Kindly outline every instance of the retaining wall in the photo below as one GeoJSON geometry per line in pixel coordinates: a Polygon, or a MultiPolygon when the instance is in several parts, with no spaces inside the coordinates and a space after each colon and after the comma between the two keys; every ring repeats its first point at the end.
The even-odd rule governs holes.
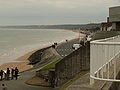
{"type": "Polygon", "coordinates": [[[50,48],[52,47],[50,46],[48,47],[46,47],[39,50],[32,54],[28,59],[30,62],[30,64],[35,64],[41,61],[41,56],[45,50],[49,49],[50,48]]]}
{"type": "Polygon", "coordinates": [[[75,51],[74,52],[67,56],[62,60],[58,63],[56,64],[55,69],[55,77],[56,75],[55,80],[55,84],[56,86],[60,86],[62,85],[72,78],[77,74],[84,70],[88,70],[90,67],[90,42],[86,42],[86,44],[75,51]]]}

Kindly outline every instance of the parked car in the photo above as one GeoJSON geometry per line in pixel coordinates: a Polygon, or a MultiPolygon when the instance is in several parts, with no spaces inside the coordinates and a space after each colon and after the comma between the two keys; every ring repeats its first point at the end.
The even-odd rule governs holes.
{"type": "Polygon", "coordinates": [[[81,44],[73,44],[72,48],[76,50],[81,47],[81,44]]]}

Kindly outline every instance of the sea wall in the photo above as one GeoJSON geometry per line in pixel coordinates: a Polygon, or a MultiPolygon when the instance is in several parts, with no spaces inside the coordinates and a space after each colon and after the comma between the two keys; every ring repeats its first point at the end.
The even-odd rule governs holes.
{"type": "Polygon", "coordinates": [[[39,50],[38,50],[29,57],[28,59],[30,62],[30,64],[35,64],[41,61],[43,59],[41,59],[44,52],[46,50],[52,47],[50,46],[48,47],[43,48],[39,50]]]}
{"type": "Polygon", "coordinates": [[[64,58],[60,62],[56,64],[55,69],[55,84],[57,87],[61,86],[69,80],[75,76],[79,73],[84,70],[89,70],[90,66],[90,42],[86,42],[86,44],[82,46],[78,49],[73,52],[69,55],[64,58]]]}
{"type": "MultiPolygon", "coordinates": [[[[44,78],[44,80],[50,83],[52,87],[57,87],[61,86],[68,81],[73,78],[82,71],[87,70],[89,70],[90,66],[90,42],[86,42],[85,45],[82,46],[78,49],[74,51],[69,55],[64,58],[59,62],[55,65],[55,69],[42,70],[38,70],[36,73],[36,76],[44,78]]],[[[41,65],[43,66],[44,64],[48,62],[48,63],[57,58],[61,58],[60,57],[57,52],[56,52],[54,48],[48,48],[44,50],[40,50],[33,54],[30,58],[32,61],[33,63],[34,61],[34,60],[38,59],[37,61],[39,62],[34,66],[38,65],[37,66],[41,67],[41,65]],[[42,51],[42,55],[41,53],[42,51]],[[48,57],[49,56],[51,57],[48,57]]]]}

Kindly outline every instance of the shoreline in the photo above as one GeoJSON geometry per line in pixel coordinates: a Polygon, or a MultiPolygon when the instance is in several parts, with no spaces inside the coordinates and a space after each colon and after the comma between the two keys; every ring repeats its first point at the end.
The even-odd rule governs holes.
{"type": "MultiPolygon", "coordinates": [[[[30,62],[28,59],[32,54],[41,49],[47,48],[48,47],[52,45],[47,45],[45,46],[44,46],[38,49],[31,51],[27,53],[22,56],[18,57],[14,62],[10,62],[6,63],[0,65],[0,70],[6,70],[7,68],[11,68],[9,69],[13,68],[18,67],[19,71],[22,72],[33,68],[33,65],[29,65],[29,61],[30,62]]],[[[66,42],[66,40],[63,41],[58,43],[58,45],[59,45],[66,42]]],[[[70,41],[76,39],[77,39],[77,37],[75,38],[68,40],[70,41]]],[[[81,37],[84,37],[86,35],[82,34],[81,33],[81,37]]]]}
{"type": "Polygon", "coordinates": [[[49,47],[50,46],[46,46],[41,48],[40,48],[29,52],[25,54],[24,55],[17,58],[14,62],[10,62],[6,63],[0,65],[0,70],[6,70],[8,67],[9,69],[17,67],[21,73],[22,72],[28,70],[34,67],[32,66],[34,65],[29,65],[30,61],[28,59],[32,54],[41,49],[49,47]]]}

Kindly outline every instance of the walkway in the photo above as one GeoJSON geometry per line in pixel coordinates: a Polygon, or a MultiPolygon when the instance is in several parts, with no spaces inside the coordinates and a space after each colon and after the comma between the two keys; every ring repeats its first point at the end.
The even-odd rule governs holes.
{"type": "Polygon", "coordinates": [[[35,86],[28,85],[24,83],[26,81],[35,75],[35,71],[34,70],[30,70],[25,72],[24,72],[20,74],[20,76],[18,80],[13,80],[7,81],[3,80],[5,81],[0,81],[0,90],[3,90],[1,88],[1,84],[3,84],[3,83],[7,85],[8,89],[9,90],[57,90],[52,88],[47,87],[35,86]]]}
{"type": "Polygon", "coordinates": [[[86,74],[74,82],[64,90],[109,90],[107,89],[103,89],[104,86],[106,82],[104,81],[95,81],[97,82],[93,85],[90,85],[90,74],[88,73],[86,74]]]}
{"type": "Polygon", "coordinates": [[[74,51],[73,47],[72,49],[73,44],[79,44],[79,39],[73,39],[75,40],[71,40],[61,44],[57,46],[56,50],[59,54],[59,55],[63,57],[63,58],[68,55],[74,51]]]}

